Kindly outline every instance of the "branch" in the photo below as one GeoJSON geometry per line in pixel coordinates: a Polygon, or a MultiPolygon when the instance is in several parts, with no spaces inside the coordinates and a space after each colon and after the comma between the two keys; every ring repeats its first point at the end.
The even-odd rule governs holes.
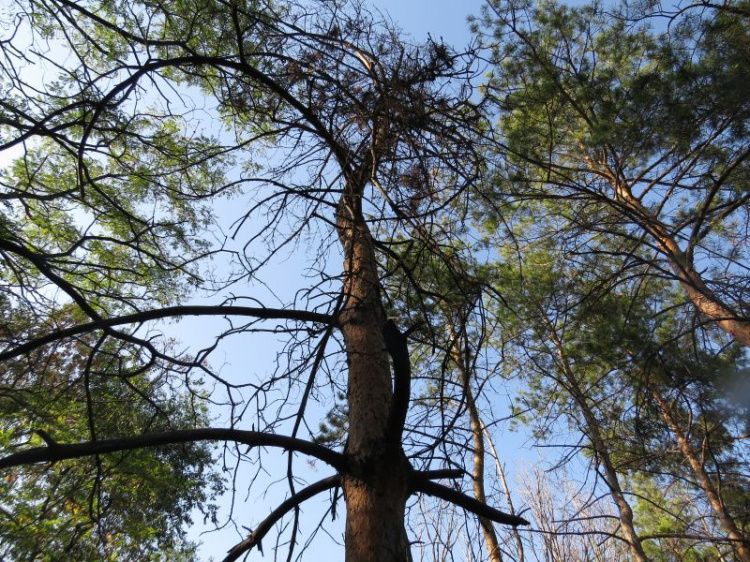
{"type": "Polygon", "coordinates": [[[431,481],[427,480],[416,479],[411,482],[413,491],[424,493],[444,500],[484,518],[488,519],[497,523],[510,525],[514,527],[521,525],[530,525],[527,520],[518,516],[505,513],[475,499],[467,496],[462,493],[431,481]]]}
{"type": "Polygon", "coordinates": [[[468,473],[462,469],[457,469],[443,468],[445,469],[440,469],[424,471],[420,471],[412,473],[412,478],[421,481],[425,481],[441,479],[456,479],[461,478],[468,473]]]}
{"type": "Polygon", "coordinates": [[[223,562],[232,562],[236,560],[246,552],[257,545],[262,554],[261,540],[284,515],[305,501],[318,494],[326,490],[340,486],[341,482],[341,478],[338,474],[319,481],[303,489],[283,502],[275,509],[251,532],[250,536],[230,549],[223,562]]]}
{"type": "Polygon", "coordinates": [[[57,442],[53,445],[29,449],[0,458],[0,469],[43,462],[58,462],[63,460],[143,448],[204,441],[230,441],[254,447],[276,447],[305,454],[317,458],[339,471],[345,471],[346,463],[344,456],[321,445],[300,439],[279,435],[225,428],[201,428],[160,433],[155,433],[105,440],[72,444],[62,444],[57,442]]]}
{"type": "Polygon", "coordinates": [[[65,338],[93,331],[122,325],[131,324],[172,317],[189,316],[248,316],[263,319],[280,319],[322,323],[331,325],[335,323],[335,318],[330,315],[308,311],[257,307],[233,306],[173,306],[163,308],[138,312],[118,317],[97,319],[88,323],[52,332],[41,337],[0,353],[0,361],[6,360],[28,353],[45,345],[65,338]]]}
{"type": "Polygon", "coordinates": [[[643,535],[639,535],[639,539],[643,541],[648,540],[657,540],[667,538],[681,539],[695,541],[729,543],[738,542],[742,543],[747,541],[743,538],[734,538],[723,536],[706,536],[698,534],[684,533],[653,533],[655,534],[643,535]]]}
{"type": "Polygon", "coordinates": [[[127,40],[133,41],[141,45],[166,47],[173,46],[184,46],[187,41],[183,39],[177,40],[157,40],[144,37],[131,33],[122,27],[114,24],[98,16],[94,13],[75,3],[69,0],[57,0],[63,5],[71,10],[76,11],[83,16],[92,20],[103,27],[120,35],[127,40]]]}
{"type": "Polygon", "coordinates": [[[387,428],[386,439],[389,446],[397,447],[401,445],[401,440],[410,401],[411,371],[409,352],[407,338],[398,328],[392,319],[388,319],[381,330],[386,350],[392,358],[394,378],[392,399],[387,428]]]}

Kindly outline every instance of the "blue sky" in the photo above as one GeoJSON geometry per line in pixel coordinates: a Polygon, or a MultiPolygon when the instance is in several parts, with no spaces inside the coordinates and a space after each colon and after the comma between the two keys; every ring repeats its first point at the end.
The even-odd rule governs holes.
{"type": "MultiPolygon", "coordinates": [[[[395,24],[416,41],[425,40],[428,34],[458,48],[470,41],[467,20],[467,15],[479,13],[483,0],[467,0],[463,2],[447,0],[377,0],[369,4],[389,15],[395,24]]],[[[252,526],[262,519],[274,505],[283,501],[284,497],[274,498],[274,492],[284,494],[285,486],[275,486],[270,489],[259,489],[248,482],[237,482],[238,494],[235,501],[234,519],[238,525],[252,526]]],[[[237,532],[232,528],[199,536],[198,532],[209,528],[200,524],[198,514],[195,527],[190,532],[191,539],[202,543],[199,552],[201,560],[222,560],[228,549],[238,541],[237,532]]],[[[325,511],[330,504],[329,495],[323,494],[318,498],[311,500],[303,506],[301,535],[303,539],[325,515],[325,511]]],[[[343,558],[343,551],[325,536],[319,536],[303,558],[307,560],[319,560],[328,555],[331,561],[343,558]]],[[[243,357],[235,356],[234,350],[226,350],[227,371],[240,373],[249,370],[265,371],[262,356],[256,356],[255,365],[248,366],[247,348],[242,351],[243,357]]],[[[276,480],[284,474],[287,464],[278,465],[271,460],[271,455],[264,455],[267,469],[272,472],[278,466],[279,476],[272,475],[263,482],[276,480]]],[[[266,558],[273,559],[273,530],[266,538],[266,558]]],[[[310,476],[313,480],[328,475],[328,468],[320,466],[310,476]]],[[[194,325],[196,335],[206,333],[211,327],[194,325]]],[[[259,559],[259,553],[253,552],[249,559],[259,559]]],[[[343,510],[343,502],[339,500],[339,511],[343,510]]],[[[305,460],[300,459],[297,464],[300,468],[305,460]]],[[[337,528],[328,526],[333,535],[337,528]]],[[[187,335],[187,330],[183,327],[182,334],[187,335]]],[[[343,524],[343,516],[337,520],[343,524]]]]}
{"type": "Polygon", "coordinates": [[[471,14],[477,15],[484,1],[480,0],[467,0],[463,1],[447,0],[378,0],[371,3],[388,14],[406,32],[413,35],[417,39],[424,39],[429,32],[433,37],[441,37],[448,43],[457,46],[467,42],[470,38],[466,21],[467,16],[471,14]]]}

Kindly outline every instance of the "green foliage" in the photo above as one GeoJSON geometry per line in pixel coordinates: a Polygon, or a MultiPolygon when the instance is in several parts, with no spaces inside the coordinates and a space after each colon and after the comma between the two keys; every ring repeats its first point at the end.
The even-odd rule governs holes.
{"type": "MultiPolygon", "coordinates": [[[[215,509],[210,502],[224,488],[221,480],[212,470],[213,457],[210,445],[188,444],[125,452],[46,465],[32,465],[6,470],[1,486],[0,551],[7,560],[53,560],[192,559],[195,546],[185,539],[186,526],[191,523],[193,510],[200,509],[209,518],[215,509]]],[[[100,346],[93,338],[59,342],[57,346],[9,364],[0,380],[0,448],[5,455],[30,446],[49,446],[49,440],[71,443],[202,426],[209,421],[197,387],[189,393],[168,387],[166,374],[159,368],[142,369],[135,350],[117,349],[112,341],[100,346]]],[[[4,336],[41,335],[54,326],[69,324],[77,317],[70,308],[34,327],[5,308],[4,336]]]]}
{"type": "MultiPolygon", "coordinates": [[[[740,320],[747,317],[748,182],[750,178],[748,124],[750,106],[746,60],[750,43],[750,18],[736,16],[737,2],[701,10],[695,5],[676,12],[658,6],[642,13],[629,4],[611,6],[596,2],[573,7],[555,2],[530,3],[511,0],[490,2],[477,32],[493,54],[494,66],[485,93],[498,114],[497,171],[494,181],[485,188],[488,198],[501,201],[495,208],[514,220],[533,223],[526,236],[564,236],[575,253],[608,253],[621,264],[612,275],[627,277],[633,264],[652,263],[648,275],[671,277],[706,294],[740,320]]],[[[485,225],[501,226],[500,218],[485,210],[485,225]]]]}
{"type": "Polygon", "coordinates": [[[644,541],[644,549],[651,560],[658,562],[717,562],[724,559],[730,553],[726,545],[706,544],[682,537],[692,535],[700,535],[707,523],[701,510],[697,509],[694,496],[684,484],[666,479],[638,477],[633,483],[633,493],[637,499],[634,503],[635,518],[643,537],[651,537],[644,541]]]}
{"type": "MultiPolygon", "coordinates": [[[[0,114],[4,150],[23,146],[24,153],[0,169],[0,298],[4,349],[95,319],[177,303],[190,295],[203,273],[195,261],[214,251],[204,229],[214,220],[205,200],[229,190],[224,174],[231,160],[214,136],[190,125],[190,111],[171,111],[180,99],[143,98],[130,80],[134,54],[122,33],[141,34],[146,12],[127,3],[104,1],[74,7],[114,17],[123,28],[90,27],[58,5],[37,9],[25,1],[16,3],[20,35],[28,34],[33,56],[18,50],[9,37],[3,37],[1,88],[5,93],[0,114]],[[46,81],[39,85],[23,68],[33,58],[46,81]]],[[[212,500],[224,487],[215,473],[210,445],[186,444],[10,469],[1,484],[0,556],[12,560],[195,560],[195,547],[185,537],[195,509],[213,518],[212,500]]],[[[152,339],[144,347],[128,336],[117,338],[105,330],[62,340],[6,362],[0,380],[0,447],[4,456],[45,442],[76,443],[205,426],[209,422],[204,393],[192,374],[165,361],[171,343],[152,339]]]]}
{"type": "Polygon", "coordinates": [[[735,439],[745,424],[745,411],[729,399],[733,380],[746,371],[747,355],[741,345],[727,344],[721,332],[714,327],[694,328],[692,314],[680,305],[684,298],[679,284],[646,276],[639,267],[631,266],[628,280],[621,280],[611,272],[620,266],[602,240],[598,242],[601,252],[581,254],[569,251],[569,241],[531,235],[539,225],[515,224],[515,240],[525,242],[517,255],[506,249],[495,269],[494,289],[504,297],[494,310],[500,320],[504,375],[518,387],[515,410],[526,413],[516,418],[544,445],[562,445],[566,459],[577,449],[608,482],[603,463],[605,457],[619,479],[621,487],[637,508],[635,522],[643,537],[666,533],[660,540],[644,540],[648,553],[658,560],[715,560],[717,547],[725,554],[731,550],[710,538],[723,534],[707,501],[699,478],[684,455],[655,398],[656,393],[668,402],[671,415],[695,452],[710,451],[703,459],[703,467],[723,498],[738,527],[746,526],[745,493],[736,493],[750,484],[743,445],[735,439]],[[668,508],[669,501],[659,496],[662,490],[676,492],[679,487],[682,501],[668,508]],[[705,536],[704,544],[684,539],[684,535],[705,536]]]}

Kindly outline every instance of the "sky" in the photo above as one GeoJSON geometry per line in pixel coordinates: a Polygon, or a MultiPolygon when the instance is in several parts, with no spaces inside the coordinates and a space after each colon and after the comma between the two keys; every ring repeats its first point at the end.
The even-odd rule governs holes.
{"type": "MultiPolygon", "coordinates": [[[[468,15],[479,13],[484,0],[370,0],[370,6],[389,16],[396,25],[416,42],[424,41],[429,35],[459,49],[471,40],[467,20],[468,15]]],[[[263,340],[244,343],[233,338],[230,348],[212,355],[212,367],[218,367],[222,374],[239,382],[246,376],[255,376],[272,371],[274,354],[272,341],[263,340]]],[[[243,469],[241,478],[236,483],[237,494],[233,517],[238,525],[253,526],[264,518],[272,507],[282,501],[286,497],[274,497],[277,490],[280,495],[287,489],[283,484],[269,489],[263,486],[250,486],[247,468],[243,469]]],[[[232,528],[201,534],[213,526],[203,525],[201,515],[196,513],[194,527],[189,530],[189,539],[200,543],[199,554],[201,561],[222,560],[228,549],[239,541],[247,531],[232,528]]],[[[214,336],[227,326],[222,321],[200,318],[181,321],[172,332],[180,342],[198,349],[210,344],[214,336]]],[[[305,505],[301,538],[315,526],[330,504],[328,494],[322,494],[320,498],[305,505]]],[[[307,560],[319,560],[331,550],[332,561],[343,557],[343,550],[321,535],[303,558],[307,560]]],[[[283,295],[299,289],[296,276],[288,273],[274,280],[273,289],[283,295]]],[[[269,455],[264,453],[264,466],[269,472],[265,481],[277,481],[283,477],[287,464],[274,464],[269,455]]],[[[13,151],[5,151],[0,157],[0,167],[22,153],[23,147],[13,151]]],[[[273,559],[273,531],[266,537],[266,558],[273,559]]],[[[312,479],[329,475],[326,467],[312,468],[312,479]],[[319,477],[313,473],[320,470],[319,477]]],[[[221,499],[226,517],[229,497],[221,499]]],[[[221,426],[227,419],[217,419],[214,425],[221,426]]],[[[302,467],[305,459],[299,457],[296,466],[302,467]]],[[[253,552],[248,559],[258,559],[259,553],[253,552]]],[[[339,500],[339,509],[343,511],[343,502],[339,500]]]]}
{"type": "MultiPolygon", "coordinates": [[[[470,14],[478,14],[484,0],[468,0],[460,1],[442,0],[371,0],[370,5],[390,16],[394,23],[417,42],[426,39],[428,35],[459,48],[470,41],[467,18],[470,14]]],[[[273,490],[283,493],[285,486],[281,484],[270,491],[250,486],[250,482],[238,482],[234,519],[240,525],[252,526],[261,520],[273,506],[286,498],[273,498],[273,490]]],[[[200,535],[200,531],[210,528],[202,525],[198,515],[194,526],[189,535],[191,539],[201,543],[199,553],[201,560],[222,560],[228,549],[238,541],[237,531],[229,528],[200,535]]],[[[323,493],[316,502],[314,498],[304,505],[302,517],[302,537],[315,526],[330,504],[330,497],[323,493]]],[[[336,560],[343,558],[343,550],[327,537],[319,535],[303,559],[308,560],[320,560],[329,553],[336,560]]],[[[247,362],[247,348],[234,356],[232,349],[225,353],[226,371],[233,371],[239,376],[249,368],[241,364],[247,362]]],[[[195,324],[195,335],[217,333],[201,319],[201,325],[195,324]]],[[[266,538],[267,543],[265,558],[273,559],[273,530],[266,538]]],[[[270,473],[275,469],[267,454],[265,460],[270,473]]],[[[286,464],[278,466],[279,476],[273,480],[283,477],[286,464]]],[[[311,478],[328,476],[328,472],[323,466],[320,474],[311,478]]],[[[259,553],[253,551],[248,560],[259,559],[259,553]]],[[[255,361],[259,370],[265,368],[260,365],[266,361],[255,361]]],[[[298,462],[299,467],[306,461],[300,458],[298,462]]],[[[339,511],[344,508],[339,499],[339,511]]],[[[186,334],[188,330],[184,328],[180,332],[186,334]]],[[[335,525],[331,531],[335,535],[335,525]]]]}
{"type": "Polygon", "coordinates": [[[466,20],[469,15],[478,15],[483,4],[482,0],[383,0],[373,0],[372,4],[390,15],[394,22],[398,24],[405,32],[411,34],[417,39],[425,39],[428,33],[437,38],[441,37],[449,44],[458,46],[469,41],[470,37],[466,20]]]}

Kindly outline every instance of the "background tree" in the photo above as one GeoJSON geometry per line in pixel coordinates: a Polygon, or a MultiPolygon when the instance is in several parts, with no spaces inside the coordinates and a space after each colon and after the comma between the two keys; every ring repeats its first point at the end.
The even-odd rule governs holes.
{"type": "Polygon", "coordinates": [[[632,560],[648,560],[635,526],[630,498],[622,479],[622,468],[616,452],[630,432],[625,414],[630,405],[625,397],[633,390],[627,381],[619,380],[616,359],[612,357],[620,331],[609,339],[603,332],[617,317],[608,308],[606,298],[591,297],[592,309],[585,305],[575,306],[580,290],[587,291],[584,280],[588,272],[556,265],[557,255],[542,248],[527,247],[518,268],[505,268],[497,281],[503,288],[508,311],[503,322],[506,353],[515,358],[504,365],[511,376],[519,376],[516,370],[521,372],[525,390],[520,392],[520,409],[528,410],[538,435],[542,438],[554,433],[559,420],[573,433],[582,435],[583,441],[577,445],[566,445],[579,450],[591,458],[592,470],[601,480],[617,510],[623,541],[629,546],[632,560]],[[598,317],[609,324],[597,324],[598,317]]]}
{"type": "MultiPolygon", "coordinates": [[[[409,317],[415,332],[412,355],[418,376],[413,378],[416,384],[423,379],[422,394],[414,397],[432,406],[432,412],[427,410],[423,419],[413,424],[425,431],[426,426],[436,428],[435,440],[451,426],[458,429],[452,443],[439,445],[449,451],[448,456],[457,467],[470,466],[473,498],[483,503],[498,490],[491,490],[488,483],[492,481],[484,464],[492,458],[486,447],[490,437],[484,418],[498,423],[489,398],[484,396],[484,388],[496,375],[496,365],[491,355],[490,336],[496,328],[485,314],[483,277],[488,272],[469,257],[469,253],[459,242],[446,240],[445,245],[452,251],[448,260],[445,254],[433,255],[417,241],[413,240],[394,251],[385,269],[392,272],[387,279],[387,287],[409,283],[410,278],[422,280],[423,291],[394,304],[394,313],[402,317],[409,317]],[[455,458],[470,457],[459,464],[455,458]]],[[[466,544],[467,556],[485,557],[493,562],[502,560],[508,549],[501,541],[491,519],[480,517],[478,521],[485,552],[477,552],[478,546],[470,540],[466,544]]],[[[449,506],[441,506],[435,520],[452,519],[455,515],[449,506]]],[[[511,549],[517,557],[523,558],[523,545],[515,532],[511,549]]],[[[475,535],[475,521],[463,521],[468,536],[475,535]]],[[[504,486],[509,512],[514,512],[512,500],[504,486]]],[[[444,545],[449,551],[455,546],[448,541],[444,545]]],[[[455,526],[454,522],[445,525],[455,526]]]]}
{"type": "Polygon", "coordinates": [[[610,561],[630,560],[630,550],[622,540],[608,540],[617,533],[617,516],[608,509],[606,504],[596,501],[592,494],[563,469],[548,471],[536,467],[532,469],[524,468],[519,477],[519,497],[529,508],[529,517],[536,532],[525,534],[526,549],[538,560],[551,561],[562,560],[589,561],[610,561]]]}
{"type": "MultiPolygon", "coordinates": [[[[684,556],[700,556],[709,550],[743,559],[748,541],[741,530],[743,509],[731,513],[712,491],[723,478],[720,458],[725,453],[744,465],[745,449],[737,437],[743,409],[736,402],[726,409],[726,373],[743,374],[743,351],[733,350],[716,326],[746,347],[750,342],[747,313],[747,91],[743,68],[733,62],[746,55],[748,23],[743,4],[638,4],[569,6],[552,2],[490,2],[475,31],[492,53],[492,73],[485,96],[498,118],[494,181],[486,185],[475,213],[488,237],[485,248],[505,266],[496,283],[506,305],[505,366],[514,378],[534,372],[525,403],[542,421],[542,435],[565,426],[582,440],[606,482],[620,482],[610,493],[631,499],[620,511],[621,521],[631,519],[628,544],[645,543],[632,512],[631,476],[654,478],[664,487],[686,479],[705,528],[692,534],[689,517],[680,524],[684,556]],[[688,302],[693,304],[694,316],[676,311],[688,302]],[[674,468],[691,466],[690,476],[674,468]],[[677,445],[681,461],[672,456],[677,445]],[[662,391],[673,399],[659,400],[662,391]],[[662,371],[667,363],[678,367],[662,371]]],[[[636,557],[646,559],[655,549],[642,547],[636,557]]],[[[674,510],[666,518],[680,519],[674,510]]]]}
{"type": "Polygon", "coordinates": [[[616,506],[623,542],[631,546],[631,558],[649,559],[655,550],[647,542],[657,538],[682,540],[682,556],[699,556],[704,550],[733,551],[736,559],[744,557],[744,508],[733,503],[733,481],[746,479],[745,449],[740,438],[745,414],[737,404],[728,403],[729,390],[745,365],[741,346],[723,346],[724,334],[713,329],[683,335],[692,320],[681,307],[668,304],[680,300],[664,283],[638,276],[631,283],[612,282],[604,257],[571,263],[560,258],[565,253],[545,239],[526,246],[514,267],[510,261],[498,269],[497,282],[504,290],[503,343],[505,376],[522,381],[518,407],[542,443],[562,446],[561,465],[579,454],[590,462],[597,490],[602,489],[616,506]],[[682,497],[689,498],[686,511],[665,507],[670,504],[645,495],[645,490],[665,490],[673,486],[681,490],[682,497]],[[637,503],[641,514],[664,509],[656,532],[648,515],[642,523],[634,513],[637,503]],[[701,513],[699,517],[685,517],[687,512],[701,513]],[[601,278],[610,279],[610,285],[603,285],[601,278]]]}
{"type": "Polygon", "coordinates": [[[552,207],[559,221],[557,235],[577,238],[575,252],[607,252],[620,262],[619,275],[627,278],[633,268],[648,263],[647,274],[676,280],[700,316],[695,322],[713,321],[743,345],[750,345],[747,288],[748,155],[748,79],[746,66],[735,62],[747,59],[749,20],[743,13],[744,2],[727,2],[724,9],[707,3],[677,4],[671,11],[657,3],[642,9],[627,3],[610,8],[598,2],[576,8],[553,2],[488,2],[478,32],[493,50],[493,75],[486,92],[500,115],[498,178],[488,195],[491,201],[507,198],[565,201],[552,207]],[[614,241],[602,248],[601,239],[614,241]]]}

